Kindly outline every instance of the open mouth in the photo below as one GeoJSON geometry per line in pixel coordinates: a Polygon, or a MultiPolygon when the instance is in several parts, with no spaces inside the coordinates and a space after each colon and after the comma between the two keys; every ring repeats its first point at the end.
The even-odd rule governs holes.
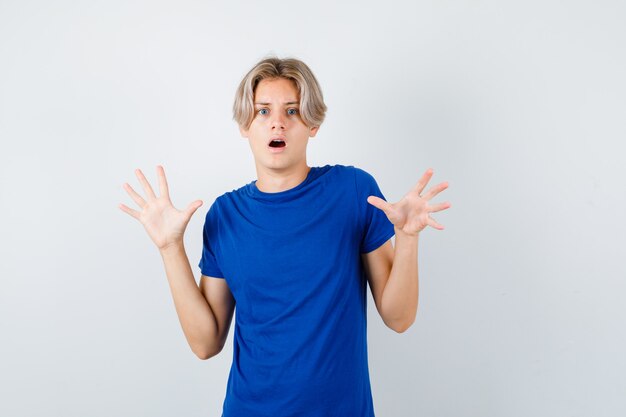
{"type": "Polygon", "coordinates": [[[269,144],[270,147],[279,148],[286,146],[286,145],[285,141],[281,140],[272,140],[269,144]]]}

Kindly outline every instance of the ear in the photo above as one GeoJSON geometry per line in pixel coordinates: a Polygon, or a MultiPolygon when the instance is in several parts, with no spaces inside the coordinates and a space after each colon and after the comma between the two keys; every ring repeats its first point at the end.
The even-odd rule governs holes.
{"type": "Polygon", "coordinates": [[[243,129],[240,125],[239,128],[240,134],[242,138],[247,138],[248,136],[248,131],[247,129],[243,129]]]}
{"type": "Polygon", "coordinates": [[[310,137],[314,137],[317,133],[318,129],[319,131],[319,126],[315,126],[317,127],[312,127],[310,130],[309,138],[310,137]]]}

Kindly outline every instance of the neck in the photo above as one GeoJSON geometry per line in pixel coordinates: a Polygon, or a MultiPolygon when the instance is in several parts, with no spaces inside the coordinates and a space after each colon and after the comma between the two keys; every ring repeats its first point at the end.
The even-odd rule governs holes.
{"type": "Polygon", "coordinates": [[[268,193],[274,193],[288,190],[294,188],[303,182],[306,178],[311,168],[304,163],[300,166],[296,167],[287,168],[281,171],[278,171],[270,169],[262,170],[257,168],[257,173],[258,179],[256,182],[256,186],[260,191],[268,193]]]}

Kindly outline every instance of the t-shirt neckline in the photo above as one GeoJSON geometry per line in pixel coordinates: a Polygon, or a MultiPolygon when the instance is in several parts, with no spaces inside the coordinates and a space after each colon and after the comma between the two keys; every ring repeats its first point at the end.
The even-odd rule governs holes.
{"type": "Polygon", "coordinates": [[[321,169],[328,167],[328,165],[324,167],[319,167],[311,166],[304,180],[296,186],[286,190],[271,193],[261,191],[256,185],[257,180],[252,181],[247,185],[248,193],[255,198],[265,200],[272,200],[274,201],[292,197],[297,194],[312,181],[317,177],[321,169]]]}

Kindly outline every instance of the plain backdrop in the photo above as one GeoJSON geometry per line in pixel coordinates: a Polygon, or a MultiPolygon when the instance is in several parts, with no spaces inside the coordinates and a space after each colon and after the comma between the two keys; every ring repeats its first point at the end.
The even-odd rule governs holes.
{"type": "Polygon", "coordinates": [[[58,1],[0,0],[0,236],[0,416],[220,416],[232,355],[232,329],[222,354],[203,362],[190,351],[178,321],[160,255],[140,223],[117,208],[120,203],[137,208],[121,186],[126,181],[143,194],[133,169],[141,168],[155,188],[157,164],[164,164],[174,205],[181,209],[197,198],[204,202],[188,225],[184,243],[197,280],[204,215],[216,197],[256,179],[252,153],[232,120],[231,105],[240,79],[259,60],[270,54],[303,59],[318,77],[328,108],[327,119],[308,147],[308,165],[342,164],[359,166],[374,176],[389,202],[399,201],[429,166],[435,170],[429,187],[446,180],[450,186],[433,201],[450,201],[453,207],[433,216],[446,230],[425,229],[421,234],[419,252],[420,299],[416,322],[402,335],[384,326],[368,291],[368,339],[371,382],[377,417],[622,416],[626,414],[625,261],[626,249],[624,141],[626,137],[626,5],[620,1],[405,1],[363,2],[58,1]]]}

